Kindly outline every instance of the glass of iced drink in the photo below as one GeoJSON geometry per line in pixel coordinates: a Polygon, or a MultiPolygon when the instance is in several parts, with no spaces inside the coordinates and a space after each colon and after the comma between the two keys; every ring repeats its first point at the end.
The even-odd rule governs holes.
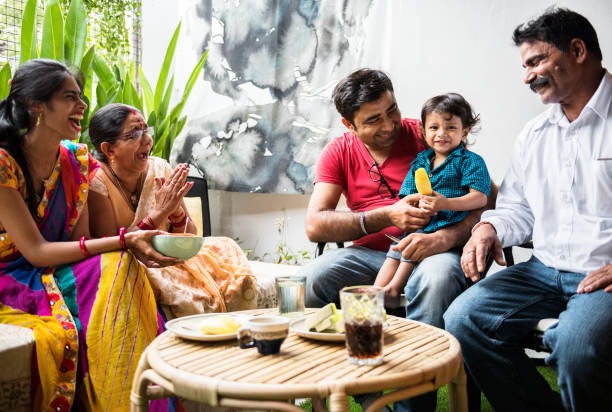
{"type": "Polygon", "coordinates": [[[383,362],[383,332],[384,310],[384,292],[382,288],[375,286],[353,286],[343,288],[340,292],[340,301],[344,317],[347,349],[349,362],[359,365],[375,365],[383,362]]]}
{"type": "Polygon", "coordinates": [[[276,290],[277,292],[279,315],[295,319],[304,317],[304,305],[306,281],[306,276],[280,276],[275,279],[276,290]]]}

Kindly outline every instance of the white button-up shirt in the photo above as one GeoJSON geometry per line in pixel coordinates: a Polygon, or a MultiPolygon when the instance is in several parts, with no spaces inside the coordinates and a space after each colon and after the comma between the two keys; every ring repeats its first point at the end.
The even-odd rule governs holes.
{"type": "Polygon", "coordinates": [[[486,211],[480,219],[494,225],[503,247],[521,244],[531,239],[534,246],[534,255],[546,265],[565,271],[587,273],[612,263],[612,77],[607,70],[598,88],[576,120],[569,122],[558,103],[528,123],[517,138],[510,167],[501,185],[495,210],[486,211]]]}

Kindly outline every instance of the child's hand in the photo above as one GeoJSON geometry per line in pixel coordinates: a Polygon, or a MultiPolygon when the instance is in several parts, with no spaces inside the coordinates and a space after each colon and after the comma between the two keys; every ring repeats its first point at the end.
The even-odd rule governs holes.
{"type": "Polygon", "coordinates": [[[389,284],[384,287],[384,303],[385,307],[390,308],[395,308],[400,306],[400,299],[402,291],[395,289],[389,284]]]}
{"type": "Polygon", "coordinates": [[[433,196],[426,196],[422,195],[420,196],[419,205],[420,208],[431,212],[437,212],[442,210],[446,210],[448,208],[447,203],[448,203],[448,199],[440,193],[433,191],[433,196]]]}

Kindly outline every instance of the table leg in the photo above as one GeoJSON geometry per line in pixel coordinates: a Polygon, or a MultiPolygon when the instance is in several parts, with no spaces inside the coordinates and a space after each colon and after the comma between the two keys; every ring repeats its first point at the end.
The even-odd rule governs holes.
{"type": "Polygon", "coordinates": [[[147,398],[147,392],[148,380],[143,378],[143,373],[150,368],[147,358],[145,349],[142,354],[135,372],[133,380],[132,389],[130,397],[131,401],[130,412],[148,412],[149,408],[149,402],[147,398]]]}
{"type": "Polygon", "coordinates": [[[467,412],[468,408],[467,391],[467,379],[462,361],[460,367],[458,374],[452,381],[448,383],[449,411],[452,412],[467,412]]]}
{"type": "Polygon", "coordinates": [[[342,392],[336,392],[330,394],[329,399],[330,412],[349,412],[348,406],[348,402],[347,395],[342,392]]]}
{"type": "Polygon", "coordinates": [[[313,398],[311,399],[313,410],[315,412],[328,412],[328,410],[324,398],[313,398]]]}

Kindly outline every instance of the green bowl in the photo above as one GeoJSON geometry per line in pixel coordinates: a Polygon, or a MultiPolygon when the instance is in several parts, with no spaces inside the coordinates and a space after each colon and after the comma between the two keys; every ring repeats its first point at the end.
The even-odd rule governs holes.
{"type": "Polygon", "coordinates": [[[174,257],[184,260],[186,260],[196,255],[203,244],[204,238],[199,236],[164,235],[155,235],[152,239],[152,246],[160,253],[167,256],[174,257]]]}

